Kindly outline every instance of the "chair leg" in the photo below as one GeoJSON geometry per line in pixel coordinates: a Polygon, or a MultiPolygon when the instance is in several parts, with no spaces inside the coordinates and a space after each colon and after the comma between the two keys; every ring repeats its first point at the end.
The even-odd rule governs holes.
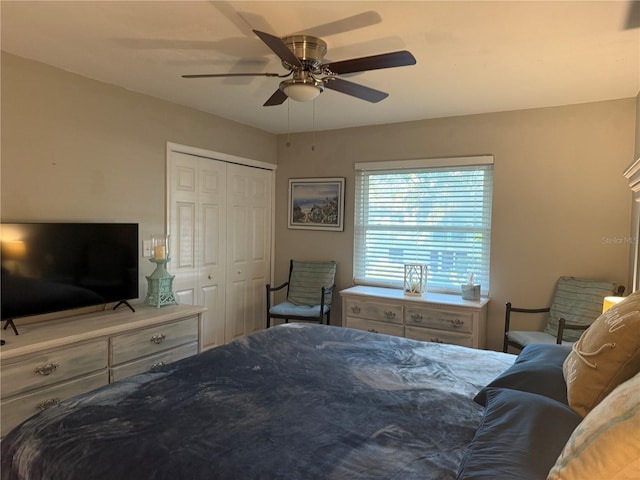
{"type": "Polygon", "coordinates": [[[327,319],[327,325],[330,325],[330,310],[329,310],[326,315],[327,319]]]}
{"type": "Polygon", "coordinates": [[[565,326],[566,321],[564,318],[560,318],[558,324],[558,330],[556,340],[556,344],[562,344],[563,337],[565,326]]]}
{"type": "Polygon", "coordinates": [[[505,306],[506,307],[505,312],[504,334],[503,343],[503,352],[507,354],[508,348],[508,339],[507,334],[509,330],[510,326],[510,314],[512,306],[511,302],[507,302],[505,306]]]}
{"type": "Polygon", "coordinates": [[[270,328],[270,307],[271,309],[270,300],[270,284],[266,284],[266,313],[267,317],[266,326],[267,329],[270,328]]]}

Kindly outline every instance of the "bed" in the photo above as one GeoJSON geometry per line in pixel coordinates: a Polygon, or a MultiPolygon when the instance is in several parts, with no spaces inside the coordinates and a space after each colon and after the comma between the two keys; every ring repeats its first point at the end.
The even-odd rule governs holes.
{"type": "Polygon", "coordinates": [[[544,478],[581,418],[561,401],[548,396],[567,396],[565,385],[548,380],[545,375],[556,374],[568,351],[532,351],[520,356],[406,339],[332,326],[293,323],[265,330],[169,365],[160,370],[131,377],[64,402],[21,423],[0,442],[3,479],[363,479],[455,479],[544,478]],[[531,376],[531,367],[542,366],[541,377],[531,376]],[[521,392],[533,386],[541,391],[534,393],[521,392]],[[521,370],[534,381],[522,381],[521,370]],[[537,413],[534,402],[545,406],[537,413]],[[519,396],[529,394],[536,401],[519,396]]]}
{"type": "Polygon", "coordinates": [[[454,478],[466,445],[470,442],[482,416],[482,409],[472,398],[488,382],[514,362],[512,355],[416,341],[337,327],[293,323],[265,330],[167,366],[157,372],[138,375],[62,403],[29,419],[2,439],[2,478],[101,479],[197,479],[201,478],[240,479],[373,479],[454,478]]]}

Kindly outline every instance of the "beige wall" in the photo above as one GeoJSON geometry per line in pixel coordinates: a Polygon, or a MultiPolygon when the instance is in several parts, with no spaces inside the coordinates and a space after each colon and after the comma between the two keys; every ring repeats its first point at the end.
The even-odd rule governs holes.
{"type": "MultiPolygon", "coordinates": [[[[640,98],[564,107],[453,118],[315,133],[316,150],[311,151],[311,134],[291,135],[291,147],[286,146],[286,136],[279,137],[200,112],[85,78],[18,57],[2,54],[1,167],[0,211],[2,220],[139,221],[143,238],[163,229],[165,148],[169,141],[278,164],[276,200],[276,282],[285,278],[289,258],[335,258],[339,263],[338,288],[351,286],[353,238],[353,163],[363,161],[466,155],[487,153],[495,155],[495,173],[489,344],[496,349],[500,343],[504,305],[508,299],[522,305],[543,305],[548,302],[554,281],[560,275],[603,276],[626,284],[628,246],[615,241],[629,236],[630,192],[621,173],[633,160],[637,132],[636,119],[640,98]],[[286,226],[287,178],[340,175],[347,178],[345,232],[289,231],[286,226]]],[[[141,260],[143,275],[151,272],[151,266],[141,260]]],[[[334,320],[341,317],[336,298],[334,320]]]]}
{"type": "Polygon", "coordinates": [[[640,156],[640,92],[636,97],[636,108],[635,141],[635,159],[638,159],[640,156]]]}
{"type": "MultiPolygon", "coordinates": [[[[311,149],[311,134],[290,135],[291,147],[286,146],[287,136],[279,136],[276,199],[276,283],[285,280],[288,258],[336,259],[338,263],[337,286],[341,289],[352,285],[354,162],[485,154],[495,155],[491,272],[488,342],[490,348],[501,348],[505,301],[524,307],[547,306],[555,282],[560,275],[608,278],[626,285],[628,276],[628,237],[630,217],[630,190],[622,174],[634,157],[636,99],[630,99],[589,104],[420,121],[401,124],[315,133],[315,150],[311,149]],[[327,232],[288,230],[286,216],[288,177],[346,176],[345,232],[327,232]]],[[[340,317],[337,310],[334,314],[336,324],[340,317]]],[[[333,308],[340,309],[336,298],[333,308]]]]}
{"type": "MultiPolygon", "coordinates": [[[[215,116],[89,79],[38,63],[3,53],[1,69],[1,217],[3,221],[115,221],[140,223],[140,238],[149,238],[152,233],[164,231],[165,217],[165,181],[166,141],[173,142],[272,163],[276,162],[277,145],[275,135],[225,120],[215,116]]],[[[150,262],[141,260],[141,273],[150,274],[153,266],[150,262]]]]}

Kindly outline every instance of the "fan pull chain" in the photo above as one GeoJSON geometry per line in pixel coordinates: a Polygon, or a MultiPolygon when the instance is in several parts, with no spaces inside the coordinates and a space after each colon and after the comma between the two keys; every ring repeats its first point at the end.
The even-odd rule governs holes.
{"type": "Polygon", "coordinates": [[[315,98],[312,102],[312,141],[311,150],[315,152],[316,147],[315,142],[315,98]]]}
{"type": "Polygon", "coordinates": [[[290,138],[290,106],[291,102],[287,100],[287,137],[286,146],[288,149],[291,145],[290,138]]]}

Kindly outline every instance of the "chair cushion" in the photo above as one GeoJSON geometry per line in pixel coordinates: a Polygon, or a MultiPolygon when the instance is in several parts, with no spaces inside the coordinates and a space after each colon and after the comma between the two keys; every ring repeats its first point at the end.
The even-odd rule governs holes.
{"type": "Polygon", "coordinates": [[[640,469],[640,372],[633,377],[620,385],[588,414],[572,434],[548,476],[548,480],[570,480],[574,479],[587,480],[626,480],[637,479],[640,469]]]}
{"type": "MultiPolygon", "coordinates": [[[[269,310],[269,314],[275,316],[275,315],[292,318],[298,316],[296,317],[320,318],[320,305],[311,306],[301,305],[296,305],[289,302],[284,302],[274,306],[269,310]]],[[[324,314],[330,310],[330,305],[324,304],[324,314]]]]}
{"type": "MultiPolygon", "coordinates": [[[[329,288],[334,284],[336,265],[336,261],[310,262],[294,261],[292,270],[289,281],[289,290],[287,301],[295,305],[300,305],[315,306],[321,304],[321,287],[329,288]]],[[[331,304],[331,299],[332,295],[328,294],[325,298],[325,304],[331,304]]]]}
{"type": "MultiPolygon", "coordinates": [[[[559,319],[564,318],[568,324],[589,325],[602,313],[602,309],[604,297],[615,294],[616,285],[611,282],[582,279],[571,277],[560,277],[557,283],[553,300],[550,309],[548,322],[545,328],[545,332],[557,338],[559,319]]],[[[564,331],[563,340],[575,342],[583,332],[569,329],[564,331]]]]}
{"type": "MultiPolygon", "coordinates": [[[[545,332],[535,331],[510,331],[506,333],[508,340],[515,342],[522,346],[533,344],[556,344],[556,336],[553,336],[545,332]]],[[[561,345],[570,345],[574,342],[563,341],[561,345]]]]}
{"type": "Polygon", "coordinates": [[[585,416],[620,384],[632,377],[640,371],[640,303],[640,291],[636,291],[601,315],[574,345],[563,366],[564,376],[567,382],[567,392],[569,404],[579,415],[585,416]]]}

